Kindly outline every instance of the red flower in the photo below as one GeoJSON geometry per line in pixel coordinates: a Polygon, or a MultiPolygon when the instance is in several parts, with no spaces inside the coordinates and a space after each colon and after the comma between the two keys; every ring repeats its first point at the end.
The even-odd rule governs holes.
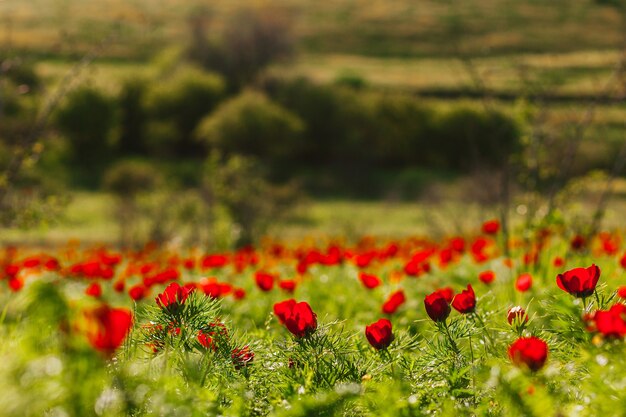
{"type": "Polygon", "coordinates": [[[436,291],[431,294],[426,296],[424,302],[427,314],[432,320],[436,322],[440,322],[445,321],[450,314],[451,310],[449,302],[445,297],[440,291],[436,291]]]}
{"type": "Polygon", "coordinates": [[[9,287],[11,291],[16,292],[22,289],[24,285],[24,282],[22,278],[12,277],[8,280],[9,287]]]}
{"type": "Polygon", "coordinates": [[[480,281],[486,284],[490,284],[494,281],[495,277],[495,273],[491,270],[487,270],[480,273],[479,273],[478,277],[480,281]]]}
{"type": "Polygon", "coordinates": [[[623,338],[626,334],[626,307],[622,304],[615,304],[607,311],[600,310],[595,313],[594,318],[596,329],[606,337],[623,338]]]}
{"type": "Polygon", "coordinates": [[[181,287],[177,282],[173,282],[165,289],[163,293],[159,294],[156,298],[157,305],[162,308],[175,309],[184,304],[184,303],[189,295],[193,290],[193,288],[187,286],[181,287]]]}
{"type": "Polygon", "coordinates": [[[507,313],[507,320],[510,326],[516,323],[528,323],[528,316],[523,308],[519,306],[516,306],[509,309],[507,313]]]}
{"type": "Polygon", "coordinates": [[[233,291],[233,296],[236,300],[240,300],[244,298],[245,298],[246,294],[245,290],[242,288],[238,288],[233,291]]]}
{"type": "Polygon", "coordinates": [[[246,346],[242,348],[236,348],[232,350],[231,356],[233,363],[234,367],[238,370],[244,367],[248,366],[249,363],[253,361],[255,354],[250,350],[249,346],[246,346]]]}
{"type": "Polygon", "coordinates": [[[390,295],[383,305],[382,308],[382,312],[385,314],[392,314],[396,312],[396,311],[406,300],[403,290],[398,290],[390,295]]]}
{"type": "Polygon", "coordinates": [[[483,223],[482,228],[482,232],[486,234],[492,235],[497,234],[500,228],[500,223],[497,219],[493,219],[487,221],[483,223]]]}
{"type": "Polygon", "coordinates": [[[258,287],[263,291],[267,292],[273,289],[274,282],[275,278],[274,275],[260,271],[255,272],[255,280],[258,287]]]}
{"type": "Polygon", "coordinates": [[[394,339],[394,336],[392,332],[392,326],[391,322],[387,319],[381,319],[376,322],[370,325],[365,327],[365,334],[368,341],[374,348],[378,350],[387,348],[394,339]]]}
{"type": "Polygon", "coordinates": [[[474,312],[476,304],[476,299],[475,294],[472,287],[468,283],[467,289],[463,291],[455,296],[452,302],[452,306],[458,311],[463,314],[474,312]]]}
{"type": "Polygon", "coordinates": [[[297,302],[293,299],[290,299],[274,304],[273,309],[274,313],[278,318],[281,324],[284,324],[288,315],[290,315],[293,308],[297,302]]]}
{"type": "Polygon", "coordinates": [[[548,353],[548,347],[545,341],[533,336],[529,337],[521,337],[511,344],[508,350],[509,357],[515,365],[528,367],[533,372],[537,371],[543,367],[546,361],[548,353]]]}
{"type": "Polygon", "coordinates": [[[86,334],[91,345],[96,349],[108,355],[110,355],[120,346],[131,329],[132,323],[132,315],[129,310],[120,308],[110,308],[107,304],[93,310],[84,312],[91,326],[86,334]]]}
{"type": "Polygon", "coordinates": [[[617,293],[618,296],[623,299],[626,299],[626,286],[622,286],[618,288],[617,293]]]}
{"type": "Polygon", "coordinates": [[[279,282],[279,287],[283,290],[289,293],[293,293],[296,287],[296,281],[294,280],[284,280],[279,282]]]}
{"type": "Polygon", "coordinates": [[[217,345],[220,341],[225,339],[228,335],[228,331],[223,323],[216,322],[209,324],[208,329],[200,330],[198,333],[197,339],[200,344],[207,349],[217,350],[217,345]]]}
{"type": "Polygon", "coordinates": [[[584,248],[586,244],[586,241],[584,237],[580,235],[575,235],[572,239],[570,243],[572,249],[575,250],[579,250],[584,248]]]}
{"type": "Polygon", "coordinates": [[[528,273],[524,273],[520,275],[519,275],[516,281],[515,285],[516,289],[520,292],[525,292],[529,290],[532,286],[532,276],[528,273]]]}
{"type": "Polygon", "coordinates": [[[563,258],[556,256],[553,261],[553,266],[558,267],[560,267],[564,265],[564,262],[563,258]]]}
{"type": "Polygon", "coordinates": [[[576,297],[586,297],[592,294],[595,290],[600,274],[600,269],[593,263],[589,268],[576,268],[557,275],[556,280],[558,287],[576,297]]]}
{"type": "Polygon", "coordinates": [[[99,283],[93,283],[87,287],[85,291],[85,294],[96,298],[100,297],[102,294],[102,289],[99,283]]]}
{"type": "Polygon", "coordinates": [[[146,296],[146,290],[144,286],[140,284],[134,286],[129,289],[129,295],[133,300],[138,301],[142,299],[146,296]]]}
{"type": "Polygon", "coordinates": [[[307,302],[300,302],[294,304],[289,313],[285,317],[284,323],[288,330],[295,336],[299,338],[307,336],[315,331],[317,327],[317,317],[307,302]]]}
{"type": "Polygon", "coordinates": [[[369,274],[362,272],[359,273],[359,278],[362,283],[365,287],[369,289],[373,289],[381,285],[381,280],[376,276],[372,274],[369,274]]]}

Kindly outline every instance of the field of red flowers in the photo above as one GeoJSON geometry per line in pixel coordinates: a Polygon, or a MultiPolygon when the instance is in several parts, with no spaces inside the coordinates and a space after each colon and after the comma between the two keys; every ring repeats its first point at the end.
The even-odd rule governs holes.
{"type": "Polygon", "coordinates": [[[280,415],[407,416],[518,415],[565,416],[626,415],[626,359],[623,339],[626,335],[626,256],[620,231],[603,232],[593,236],[572,235],[560,227],[546,228],[504,241],[498,221],[490,220],[472,236],[451,236],[444,239],[408,238],[393,241],[366,237],[352,244],[340,240],[304,240],[295,245],[272,241],[224,254],[147,245],[141,250],[123,251],[105,247],[85,248],[76,243],[45,253],[26,248],[6,247],[0,253],[0,335],[0,415],[13,416],[223,415],[227,416],[280,415]]]}

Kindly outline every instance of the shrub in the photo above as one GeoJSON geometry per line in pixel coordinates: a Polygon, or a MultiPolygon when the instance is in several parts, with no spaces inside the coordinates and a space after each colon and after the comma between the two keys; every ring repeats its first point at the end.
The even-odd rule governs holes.
{"type": "Polygon", "coordinates": [[[206,72],[196,68],[186,66],[176,70],[173,75],[161,82],[157,80],[152,85],[145,97],[145,105],[151,120],[160,125],[159,131],[168,131],[172,134],[162,138],[160,146],[152,150],[156,153],[174,154],[180,156],[195,156],[205,151],[200,143],[195,141],[192,134],[198,123],[202,118],[213,110],[224,96],[225,86],[221,77],[215,74],[206,72]],[[171,128],[163,129],[162,124],[169,124],[171,128]]]}
{"type": "Polygon", "coordinates": [[[263,94],[251,91],[247,91],[223,104],[212,114],[206,117],[201,123],[197,132],[197,137],[214,147],[228,154],[239,153],[257,157],[275,162],[291,158],[299,152],[299,139],[303,129],[303,123],[297,116],[279,105],[272,102],[263,94]]]}

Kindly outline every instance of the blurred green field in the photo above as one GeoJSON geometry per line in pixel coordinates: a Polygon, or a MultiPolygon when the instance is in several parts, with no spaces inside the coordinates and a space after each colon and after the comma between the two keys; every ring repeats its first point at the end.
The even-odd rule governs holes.
{"type": "Polygon", "coordinates": [[[511,51],[554,52],[615,48],[621,41],[620,14],[614,9],[590,0],[574,0],[547,2],[538,0],[518,1],[467,0],[462,2],[443,0],[404,0],[391,2],[384,0],[338,0],[330,2],[309,2],[305,0],[217,0],[210,2],[198,0],[101,0],[88,2],[79,0],[6,0],[0,3],[0,18],[4,23],[0,36],[13,47],[48,54],[72,54],[89,48],[89,44],[114,32],[118,34],[118,40],[106,53],[112,56],[144,56],[161,48],[164,44],[181,42],[186,36],[186,18],[201,9],[209,11],[213,25],[218,26],[241,5],[280,9],[292,17],[295,34],[306,51],[322,53],[346,53],[387,56],[449,55],[453,50],[478,55],[507,53],[511,51]]]}

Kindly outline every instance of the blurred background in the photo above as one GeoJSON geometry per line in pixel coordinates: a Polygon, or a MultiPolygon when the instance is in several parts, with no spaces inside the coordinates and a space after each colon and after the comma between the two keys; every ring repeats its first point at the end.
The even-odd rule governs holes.
{"type": "Polygon", "coordinates": [[[626,0],[463,0],[337,0],[321,2],[302,0],[0,0],[0,241],[5,244],[53,245],[73,240],[135,246],[150,241],[224,249],[259,242],[264,235],[296,240],[321,234],[354,238],[364,235],[401,236],[426,233],[436,235],[466,232],[487,218],[497,218],[508,230],[537,230],[547,224],[566,224],[579,233],[594,233],[603,227],[623,225],[626,191],[624,164],[626,157],[626,0]]]}

